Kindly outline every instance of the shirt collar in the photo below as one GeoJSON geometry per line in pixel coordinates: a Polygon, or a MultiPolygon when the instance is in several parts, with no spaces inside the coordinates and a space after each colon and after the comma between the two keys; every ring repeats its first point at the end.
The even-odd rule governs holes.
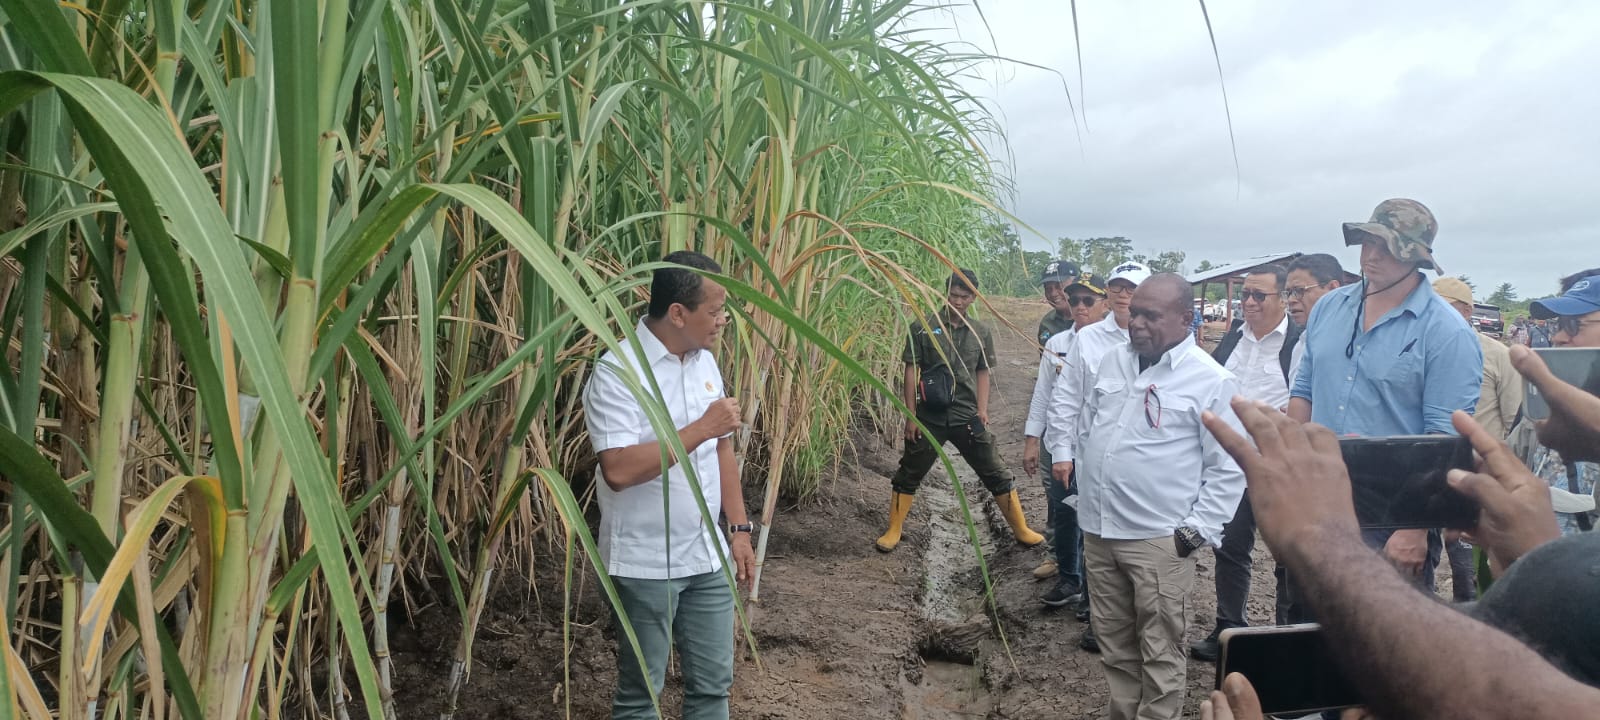
{"type": "MultiPolygon", "coordinates": [[[[647,323],[645,318],[641,317],[636,327],[636,331],[642,352],[642,358],[647,364],[652,365],[673,354],[664,345],[647,323]]],[[[684,358],[684,362],[694,358],[699,350],[689,352],[684,358]]]]}
{"type": "MultiPolygon", "coordinates": [[[[1175,346],[1171,348],[1155,363],[1151,367],[1165,365],[1174,370],[1178,369],[1190,355],[1188,349],[1196,346],[1192,335],[1186,334],[1183,339],[1175,346]]],[[[1133,352],[1136,362],[1139,360],[1138,352],[1133,352]]]]}
{"type": "Polygon", "coordinates": [[[1266,337],[1276,333],[1286,335],[1288,330],[1289,317],[1286,312],[1283,317],[1274,329],[1265,336],[1260,337],[1256,337],[1247,322],[1242,326],[1243,334],[1249,339],[1258,342],[1266,337]]]}
{"type": "MultiPolygon", "coordinates": [[[[1407,296],[1391,313],[1409,312],[1414,316],[1420,317],[1428,309],[1436,295],[1426,277],[1419,278],[1418,287],[1414,288],[1407,296]]],[[[1369,285],[1369,281],[1365,280],[1353,286],[1354,291],[1348,296],[1350,300],[1359,303],[1363,299],[1369,285]]],[[[1420,277],[1423,273],[1417,272],[1420,277]]]]}

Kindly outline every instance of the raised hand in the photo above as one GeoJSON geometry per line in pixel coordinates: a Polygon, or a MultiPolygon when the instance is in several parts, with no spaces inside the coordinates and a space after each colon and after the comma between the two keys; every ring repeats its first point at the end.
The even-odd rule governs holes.
{"type": "Polygon", "coordinates": [[[1510,353],[1514,367],[1537,388],[1551,410],[1550,419],[1536,423],[1540,443],[1556,451],[1568,462],[1585,461],[1600,462],[1600,398],[1557,378],[1538,355],[1526,347],[1513,346],[1510,353]]]}
{"type": "Polygon", "coordinates": [[[1452,415],[1453,424],[1462,435],[1470,440],[1481,459],[1477,473],[1454,469],[1447,478],[1451,486],[1476,501],[1480,508],[1478,524],[1471,532],[1474,542],[1484,547],[1489,556],[1492,570],[1498,574],[1529,550],[1561,536],[1551,504],[1548,485],[1519,461],[1507,445],[1484,429],[1465,412],[1458,411],[1452,415]]]}

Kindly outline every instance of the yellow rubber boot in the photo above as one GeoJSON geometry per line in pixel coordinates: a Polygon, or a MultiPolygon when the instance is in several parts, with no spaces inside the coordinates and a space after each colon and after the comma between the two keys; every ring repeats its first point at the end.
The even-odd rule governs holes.
{"type": "Polygon", "coordinates": [[[1020,544],[1030,547],[1040,544],[1044,541],[1044,537],[1027,526],[1022,508],[1016,492],[1012,491],[1001,495],[995,496],[995,500],[1011,529],[1015,538],[1020,544]]]}
{"type": "Polygon", "coordinates": [[[875,546],[881,552],[892,552],[901,541],[903,525],[909,513],[914,496],[896,492],[892,494],[890,517],[890,524],[887,532],[875,541],[875,546]]]}

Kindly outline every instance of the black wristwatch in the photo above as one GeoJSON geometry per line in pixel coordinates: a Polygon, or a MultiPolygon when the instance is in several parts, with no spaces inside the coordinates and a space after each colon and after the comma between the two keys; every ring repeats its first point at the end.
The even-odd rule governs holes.
{"type": "Polygon", "coordinates": [[[1177,554],[1181,558],[1186,557],[1196,550],[1206,545],[1205,541],[1198,531],[1188,526],[1180,526],[1174,532],[1174,537],[1177,554]]]}
{"type": "Polygon", "coordinates": [[[744,533],[749,534],[753,533],[753,524],[749,523],[744,523],[742,524],[730,524],[728,527],[728,533],[731,535],[738,533],[744,533]]]}

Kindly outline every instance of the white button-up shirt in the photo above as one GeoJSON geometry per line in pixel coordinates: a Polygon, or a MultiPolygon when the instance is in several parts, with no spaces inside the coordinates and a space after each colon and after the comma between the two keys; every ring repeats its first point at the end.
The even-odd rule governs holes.
{"type": "Polygon", "coordinates": [[[1293,387],[1300,372],[1305,354],[1306,343],[1303,334],[1301,340],[1295,344],[1291,352],[1290,373],[1287,379],[1290,387],[1293,387]]]}
{"type": "Polygon", "coordinates": [[[1063,369],[1056,377],[1047,413],[1046,442],[1054,462],[1072,461],[1087,425],[1081,422],[1084,399],[1093,386],[1103,357],[1110,350],[1128,343],[1128,331],[1117,324],[1114,315],[1108,314],[1104,319],[1083,329],[1067,352],[1063,369]]]}
{"type": "MultiPolygon", "coordinates": [[[[1025,437],[1043,437],[1047,427],[1048,411],[1056,378],[1065,368],[1065,359],[1076,343],[1077,333],[1075,328],[1053,334],[1046,342],[1045,350],[1041,355],[1035,387],[1030,400],[1029,411],[1025,425],[1025,437]]],[[[1049,448],[1048,442],[1044,442],[1044,447],[1049,448]]]]}
{"type": "MultiPolygon", "coordinates": [[[[688,461],[694,467],[711,522],[702,515],[682,463],[673,466],[665,475],[620,491],[611,490],[597,469],[596,493],[601,513],[598,541],[600,557],[609,575],[643,579],[680,578],[722,570],[715,543],[728,553],[724,538],[710,528],[720,513],[722,501],[717,441],[711,439],[692,450],[688,461]]],[[[649,393],[650,385],[630,344],[623,340],[624,358],[610,352],[603,355],[586,387],[583,400],[591,443],[596,453],[658,440],[642,407],[620,375],[625,372],[649,393]]],[[[724,396],[723,379],[709,350],[693,351],[683,358],[671,354],[641,319],[636,330],[643,356],[660,389],[660,398],[677,430],[702,417],[711,404],[724,396]]]]}
{"type": "Polygon", "coordinates": [[[1290,397],[1290,387],[1284,373],[1280,354],[1289,329],[1289,320],[1286,314],[1278,325],[1263,337],[1257,338],[1247,323],[1241,326],[1241,338],[1226,361],[1225,368],[1237,376],[1241,392],[1245,397],[1262,402],[1281,410],[1287,408],[1290,397]]]}
{"type": "Polygon", "coordinates": [[[1180,525],[1194,528],[1209,544],[1220,544],[1223,525],[1235,515],[1245,488],[1244,473],[1201,422],[1201,413],[1209,409],[1237,429],[1241,427],[1228,402],[1239,391],[1236,379],[1196,345],[1190,335],[1141,373],[1137,354],[1127,345],[1106,354],[1085,410],[1088,429],[1076,467],[1080,498],[1077,509],[1082,530],[1109,539],[1150,539],[1171,535],[1180,525]]]}

